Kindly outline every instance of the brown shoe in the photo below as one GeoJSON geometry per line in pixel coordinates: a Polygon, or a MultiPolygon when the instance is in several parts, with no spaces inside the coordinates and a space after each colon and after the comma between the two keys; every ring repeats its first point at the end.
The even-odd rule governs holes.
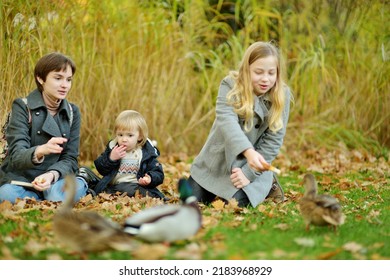
{"type": "Polygon", "coordinates": [[[266,198],[267,199],[271,199],[276,203],[280,203],[284,201],[284,193],[282,188],[275,174],[273,176],[273,181],[271,189],[269,193],[266,198]]]}

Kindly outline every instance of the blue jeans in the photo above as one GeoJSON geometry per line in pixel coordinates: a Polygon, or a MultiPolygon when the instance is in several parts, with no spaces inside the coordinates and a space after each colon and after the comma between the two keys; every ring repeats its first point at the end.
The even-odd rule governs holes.
{"type": "MultiPolygon", "coordinates": [[[[0,202],[7,200],[11,202],[11,203],[15,203],[17,198],[23,199],[28,197],[29,198],[34,198],[38,201],[46,200],[55,201],[64,201],[65,197],[65,194],[63,190],[64,179],[60,179],[55,183],[48,189],[42,192],[35,192],[27,188],[21,186],[10,184],[5,184],[0,187],[0,202]]],[[[75,201],[78,201],[81,197],[85,196],[87,191],[88,187],[84,179],[77,177],[77,184],[75,197],[75,201]]]]}

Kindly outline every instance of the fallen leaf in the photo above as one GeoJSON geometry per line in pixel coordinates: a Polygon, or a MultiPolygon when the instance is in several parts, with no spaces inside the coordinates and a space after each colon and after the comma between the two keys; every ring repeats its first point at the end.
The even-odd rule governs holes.
{"type": "Polygon", "coordinates": [[[239,212],[241,209],[242,208],[238,206],[238,201],[235,199],[233,198],[229,200],[227,206],[226,204],[225,209],[234,211],[235,212],[239,212]]]}
{"type": "Polygon", "coordinates": [[[282,223],[275,225],[274,228],[277,228],[283,231],[284,231],[290,228],[290,227],[289,225],[284,223],[282,223]]]}
{"type": "Polygon", "coordinates": [[[330,259],[341,252],[342,250],[343,249],[339,248],[333,251],[328,252],[320,254],[321,255],[318,255],[317,259],[322,260],[326,260],[330,259]]]}
{"type": "Polygon", "coordinates": [[[371,255],[371,259],[374,260],[389,260],[389,258],[387,257],[382,256],[378,253],[375,253],[371,255]]]}
{"type": "Polygon", "coordinates": [[[345,244],[344,243],[343,248],[344,250],[354,253],[360,252],[363,248],[363,246],[355,242],[349,242],[345,244]]]}
{"type": "Polygon", "coordinates": [[[258,209],[259,212],[264,213],[265,213],[267,208],[264,204],[260,204],[257,209],[258,209]]]}
{"type": "Polygon", "coordinates": [[[12,204],[10,201],[6,200],[4,200],[4,201],[0,203],[0,211],[3,212],[5,210],[11,210],[13,205],[12,204]]]}
{"type": "Polygon", "coordinates": [[[202,221],[202,226],[208,228],[210,228],[214,226],[218,225],[219,221],[220,220],[213,216],[203,216],[202,221]]]}
{"type": "Polygon", "coordinates": [[[179,250],[174,254],[177,259],[198,260],[202,258],[202,252],[201,248],[198,244],[194,243],[189,243],[184,249],[180,250],[179,250]]]}
{"type": "Polygon", "coordinates": [[[303,246],[304,247],[312,247],[316,244],[315,243],[314,239],[308,238],[295,238],[294,241],[296,243],[299,245],[303,246]]]}
{"type": "Polygon", "coordinates": [[[213,207],[217,210],[222,210],[224,208],[225,204],[222,200],[218,199],[216,200],[211,203],[213,207]]]}
{"type": "Polygon", "coordinates": [[[162,244],[145,244],[143,245],[142,245],[133,252],[134,256],[138,259],[152,260],[156,260],[161,259],[167,254],[169,247],[162,244]]]}

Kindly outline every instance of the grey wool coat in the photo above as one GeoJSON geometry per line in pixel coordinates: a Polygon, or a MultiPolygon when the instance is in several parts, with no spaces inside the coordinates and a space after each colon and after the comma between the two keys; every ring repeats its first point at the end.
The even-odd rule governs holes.
{"type": "Polygon", "coordinates": [[[1,166],[0,173],[0,186],[13,180],[18,180],[27,182],[31,182],[38,176],[50,170],[57,170],[62,178],[67,174],[76,172],[78,168],[78,162],[80,135],[80,127],[81,119],[80,112],[77,106],[69,103],[66,99],[61,102],[58,113],[54,117],[50,115],[45,105],[41,92],[37,88],[27,96],[27,100],[28,108],[21,98],[15,99],[12,106],[11,116],[6,135],[8,146],[8,153],[1,166]],[[38,145],[46,144],[53,137],[62,137],[67,138],[67,142],[63,144],[63,150],[61,154],[53,154],[47,155],[42,163],[37,164],[32,161],[34,152],[38,145]],[[29,121],[29,115],[31,115],[31,124],[29,121]],[[72,105],[72,110],[68,107],[72,105]],[[72,124],[70,120],[72,115],[72,124]]]}
{"type": "Polygon", "coordinates": [[[252,206],[255,207],[264,200],[272,187],[273,175],[271,171],[257,172],[251,169],[242,153],[249,148],[253,148],[261,154],[269,164],[272,162],[278,154],[282,145],[286,130],[289,114],[290,102],[291,94],[289,88],[285,87],[286,100],[285,107],[283,111],[283,128],[274,133],[268,127],[268,117],[271,104],[267,99],[267,94],[259,97],[255,97],[253,126],[251,130],[246,133],[244,129],[244,119],[240,118],[234,111],[233,107],[227,103],[227,95],[234,85],[234,80],[228,76],[223,79],[220,86],[216,104],[216,117],[206,142],[197,157],[195,158],[190,170],[191,176],[199,185],[216,195],[227,200],[231,199],[238,189],[234,187],[230,179],[231,171],[234,167],[240,167],[251,183],[243,188],[249,199],[252,206]]]}

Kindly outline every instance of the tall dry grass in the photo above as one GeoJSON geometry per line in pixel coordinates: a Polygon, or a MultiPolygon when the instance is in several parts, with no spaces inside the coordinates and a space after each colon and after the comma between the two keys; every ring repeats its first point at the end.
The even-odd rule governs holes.
{"type": "Polygon", "coordinates": [[[352,148],[361,147],[379,154],[390,144],[390,134],[388,122],[390,112],[389,77],[389,6],[380,0],[370,1],[305,0],[295,4],[283,0],[263,1],[236,1],[234,14],[225,14],[223,9],[227,1],[214,1],[215,6],[204,0],[140,1],[99,1],[95,0],[43,1],[4,0],[0,4],[1,19],[0,32],[1,37],[0,74],[1,110],[0,121],[3,122],[14,98],[28,94],[34,87],[33,68],[38,58],[50,51],[60,51],[71,56],[77,64],[77,70],[69,99],[80,107],[82,114],[81,160],[92,160],[101,152],[112,134],[113,121],[120,111],[131,108],[139,111],[146,117],[152,138],[157,140],[162,153],[181,152],[196,154],[205,141],[214,116],[215,99],[221,79],[232,69],[236,68],[246,47],[255,40],[273,40],[280,46],[288,64],[288,82],[294,93],[295,99],[285,144],[297,148],[320,145],[335,147],[341,142],[352,148]],[[237,21],[240,28],[234,29],[225,19],[237,21]]]}

